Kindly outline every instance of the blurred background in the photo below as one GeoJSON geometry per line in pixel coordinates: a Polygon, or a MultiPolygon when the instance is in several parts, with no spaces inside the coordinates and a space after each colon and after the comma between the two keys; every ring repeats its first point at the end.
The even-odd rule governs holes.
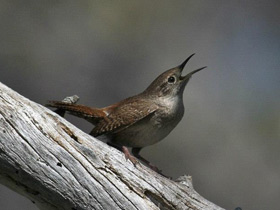
{"type": "MultiPolygon", "coordinates": [[[[168,137],[159,143],[144,149],[140,154],[162,169],[164,173],[176,179],[180,175],[187,174],[192,176],[196,191],[211,201],[227,209],[233,209],[239,206],[244,210],[278,210],[280,190],[280,85],[280,1],[259,1],[251,0],[241,1],[203,0],[173,1],[74,1],[1,0],[0,5],[0,81],[26,97],[40,104],[44,104],[49,100],[60,100],[67,96],[75,94],[80,96],[79,103],[96,107],[103,107],[143,91],[160,73],[181,63],[192,53],[196,53],[185,69],[185,73],[200,67],[207,65],[207,69],[193,76],[184,93],[185,115],[181,122],[168,137]]],[[[0,185],[0,209],[9,210],[25,209],[32,210],[38,209],[32,202],[0,185]]],[[[93,126],[82,120],[67,116],[67,119],[87,133],[93,126]]]]}

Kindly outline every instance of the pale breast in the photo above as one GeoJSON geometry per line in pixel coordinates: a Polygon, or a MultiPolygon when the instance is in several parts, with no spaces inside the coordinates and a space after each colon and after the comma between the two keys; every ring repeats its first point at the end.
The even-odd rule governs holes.
{"type": "Polygon", "coordinates": [[[184,111],[184,105],[175,99],[174,101],[169,100],[164,102],[165,106],[161,106],[161,108],[157,110],[154,114],[148,117],[143,119],[129,127],[120,131],[112,136],[112,141],[118,144],[130,147],[143,147],[154,144],[158,142],[164,138],[173,130],[183,117],[184,111]]]}

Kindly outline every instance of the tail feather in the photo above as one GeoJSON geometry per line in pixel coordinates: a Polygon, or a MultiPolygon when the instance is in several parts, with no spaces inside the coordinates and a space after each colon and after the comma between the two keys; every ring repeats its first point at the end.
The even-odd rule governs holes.
{"type": "Polygon", "coordinates": [[[48,104],[45,105],[49,107],[58,108],[57,113],[60,113],[64,111],[67,111],[69,114],[74,115],[78,117],[83,118],[92,123],[95,124],[106,115],[101,109],[88,107],[83,105],[73,104],[68,103],[59,101],[49,101],[48,104]]]}

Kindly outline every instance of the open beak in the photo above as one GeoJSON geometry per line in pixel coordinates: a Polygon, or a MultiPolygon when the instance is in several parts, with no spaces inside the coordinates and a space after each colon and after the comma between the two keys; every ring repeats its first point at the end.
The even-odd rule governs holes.
{"type": "MultiPolygon", "coordinates": [[[[198,69],[194,70],[191,72],[184,76],[180,76],[180,80],[188,80],[193,74],[206,68],[207,66],[203,67],[202,67],[198,69]]],[[[180,68],[181,74],[184,68],[187,63],[191,58],[192,57],[196,54],[195,53],[191,55],[180,65],[178,66],[179,70],[180,68]]]]}

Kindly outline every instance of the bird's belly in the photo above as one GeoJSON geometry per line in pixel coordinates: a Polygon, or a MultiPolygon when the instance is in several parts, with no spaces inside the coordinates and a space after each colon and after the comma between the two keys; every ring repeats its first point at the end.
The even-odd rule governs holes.
{"type": "Polygon", "coordinates": [[[156,116],[155,116],[150,119],[148,119],[138,122],[133,125],[118,132],[114,134],[113,135],[112,142],[116,143],[120,145],[131,147],[140,147],[140,148],[154,144],[158,142],[168,135],[176,126],[179,122],[181,118],[176,117],[168,119],[162,119],[156,116]]]}

